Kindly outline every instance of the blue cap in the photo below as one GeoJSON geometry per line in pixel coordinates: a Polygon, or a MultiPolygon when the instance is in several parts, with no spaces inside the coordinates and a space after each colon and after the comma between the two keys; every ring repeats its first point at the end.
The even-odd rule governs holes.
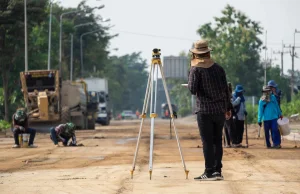
{"type": "Polygon", "coordinates": [[[241,85],[236,85],[235,92],[239,92],[237,93],[241,92],[244,92],[243,86],[241,85]]]}
{"type": "Polygon", "coordinates": [[[272,87],[276,88],[278,86],[275,82],[274,80],[270,80],[268,83],[269,88],[270,87],[272,87]]]}

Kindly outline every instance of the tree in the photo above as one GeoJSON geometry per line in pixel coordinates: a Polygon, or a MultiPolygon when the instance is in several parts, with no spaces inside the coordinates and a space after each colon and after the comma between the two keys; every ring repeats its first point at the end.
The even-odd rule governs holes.
{"type": "Polygon", "coordinates": [[[200,27],[197,32],[204,39],[208,40],[209,44],[213,49],[212,55],[214,60],[218,63],[223,66],[226,72],[228,80],[234,84],[242,84],[247,91],[247,95],[258,95],[261,89],[263,82],[263,69],[260,64],[260,58],[259,53],[262,43],[258,36],[263,32],[258,22],[253,21],[244,14],[228,4],[222,12],[222,16],[214,18],[215,22],[213,26],[211,23],[204,24],[200,27]]]}
{"type": "Polygon", "coordinates": [[[148,75],[147,69],[147,65],[146,60],[142,59],[139,53],[132,53],[120,57],[112,56],[103,70],[100,70],[93,74],[93,76],[103,77],[108,79],[109,91],[109,95],[113,106],[114,112],[118,112],[124,110],[124,109],[133,110],[137,109],[141,110],[145,93],[148,75]]]}
{"type": "MultiPolygon", "coordinates": [[[[0,15],[1,21],[5,20],[10,22],[1,23],[0,28],[0,71],[2,78],[3,90],[5,113],[5,120],[8,121],[9,119],[9,96],[13,91],[17,81],[9,82],[10,78],[12,72],[17,72],[25,66],[21,65],[16,64],[22,64],[24,53],[24,0],[5,0],[1,1],[0,8],[0,15]]],[[[40,23],[45,15],[45,8],[47,4],[47,0],[42,0],[38,1],[29,1],[27,5],[28,25],[28,30],[30,31],[32,27],[40,23]]],[[[30,53],[30,46],[29,51],[30,53]]]]}

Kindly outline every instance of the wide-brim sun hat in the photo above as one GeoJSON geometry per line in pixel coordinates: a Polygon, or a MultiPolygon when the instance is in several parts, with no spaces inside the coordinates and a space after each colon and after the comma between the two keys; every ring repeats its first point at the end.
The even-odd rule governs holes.
{"type": "Polygon", "coordinates": [[[271,91],[270,87],[269,86],[265,86],[262,88],[262,92],[267,92],[271,91]]]}
{"type": "Polygon", "coordinates": [[[242,85],[236,85],[235,92],[245,92],[245,91],[242,85]]]}
{"type": "Polygon", "coordinates": [[[268,87],[272,87],[276,88],[278,86],[274,80],[270,80],[268,83],[268,87]]]}
{"type": "Polygon", "coordinates": [[[194,46],[191,50],[190,48],[190,52],[194,53],[195,54],[202,54],[207,53],[211,51],[212,51],[212,49],[208,47],[208,44],[206,40],[199,40],[194,43],[194,46]]]}

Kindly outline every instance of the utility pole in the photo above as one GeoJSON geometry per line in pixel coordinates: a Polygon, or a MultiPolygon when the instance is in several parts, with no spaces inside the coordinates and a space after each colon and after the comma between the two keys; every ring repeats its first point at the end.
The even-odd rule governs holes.
{"type": "Polygon", "coordinates": [[[52,30],[51,32],[52,28],[51,30],[52,24],[52,11],[53,3],[54,2],[50,1],[50,7],[49,22],[49,33],[48,48],[48,70],[50,70],[51,66],[51,36],[52,30]]]}
{"type": "Polygon", "coordinates": [[[283,76],[284,74],[284,66],[283,68],[284,64],[283,58],[284,54],[290,53],[288,51],[284,52],[284,45],[282,40],[282,50],[281,51],[277,51],[275,52],[274,50],[273,54],[280,54],[281,56],[281,74],[279,75],[283,76]]]}
{"type": "Polygon", "coordinates": [[[298,55],[295,53],[295,49],[298,48],[300,48],[300,47],[296,47],[295,44],[295,35],[296,33],[300,33],[300,31],[297,31],[297,29],[295,29],[294,36],[294,43],[292,47],[291,45],[287,46],[284,45],[284,48],[290,48],[291,50],[290,54],[292,58],[292,65],[291,80],[291,98],[293,97],[294,91],[293,93],[294,87],[294,81],[295,83],[294,78],[294,58],[298,55]]]}
{"type": "Polygon", "coordinates": [[[267,74],[266,76],[267,72],[266,74],[267,68],[267,32],[266,30],[265,39],[265,64],[264,79],[264,85],[267,85],[267,74]]]}
{"type": "Polygon", "coordinates": [[[24,24],[25,24],[24,26],[25,30],[24,28],[25,34],[25,71],[28,71],[28,40],[27,36],[28,38],[27,29],[27,2],[28,1],[24,0],[24,24]]]}

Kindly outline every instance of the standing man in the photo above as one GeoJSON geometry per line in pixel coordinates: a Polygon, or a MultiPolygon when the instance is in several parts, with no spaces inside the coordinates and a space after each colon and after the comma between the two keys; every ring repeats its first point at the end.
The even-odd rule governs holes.
{"type": "Polygon", "coordinates": [[[205,171],[201,176],[193,178],[196,180],[205,181],[210,180],[223,180],[223,177],[221,173],[222,165],[223,148],[222,145],[222,130],[224,125],[225,119],[229,119],[231,115],[231,108],[232,106],[230,100],[225,72],[223,68],[212,60],[210,54],[211,49],[208,47],[208,43],[204,40],[200,40],[194,43],[194,48],[189,51],[192,53],[191,67],[189,73],[188,87],[192,94],[197,96],[197,104],[195,114],[197,114],[197,120],[201,138],[202,139],[205,162],[205,171]]]}
{"type": "Polygon", "coordinates": [[[272,93],[276,98],[277,102],[279,106],[280,109],[280,104],[282,93],[280,89],[278,89],[278,86],[274,80],[270,80],[268,83],[268,87],[270,88],[272,93]]]}
{"type": "Polygon", "coordinates": [[[279,131],[277,122],[278,118],[282,118],[282,114],[277,102],[277,100],[274,94],[272,94],[271,89],[268,87],[264,87],[262,91],[263,94],[259,102],[258,117],[258,124],[261,128],[263,119],[264,123],[265,136],[267,148],[271,148],[280,149],[281,147],[281,136],[279,131]],[[270,130],[273,144],[272,148],[271,146],[270,140],[270,130]]]}
{"type": "Polygon", "coordinates": [[[235,91],[233,95],[233,102],[232,102],[234,109],[234,115],[233,117],[235,122],[236,132],[236,141],[234,145],[233,143],[233,147],[242,147],[243,136],[244,132],[244,128],[245,116],[247,116],[244,94],[245,90],[244,90],[242,85],[237,85],[235,89],[235,91]]]}
{"type": "Polygon", "coordinates": [[[36,132],[36,130],[29,128],[28,123],[28,117],[24,109],[19,109],[13,114],[12,119],[12,128],[14,136],[15,146],[14,144],[13,148],[20,148],[20,144],[18,136],[20,135],[18,134],[29,133],[30,135],[28,145],[29,148],[35,148],[38,146],[34,145],[34,140],[36,132]]]}

